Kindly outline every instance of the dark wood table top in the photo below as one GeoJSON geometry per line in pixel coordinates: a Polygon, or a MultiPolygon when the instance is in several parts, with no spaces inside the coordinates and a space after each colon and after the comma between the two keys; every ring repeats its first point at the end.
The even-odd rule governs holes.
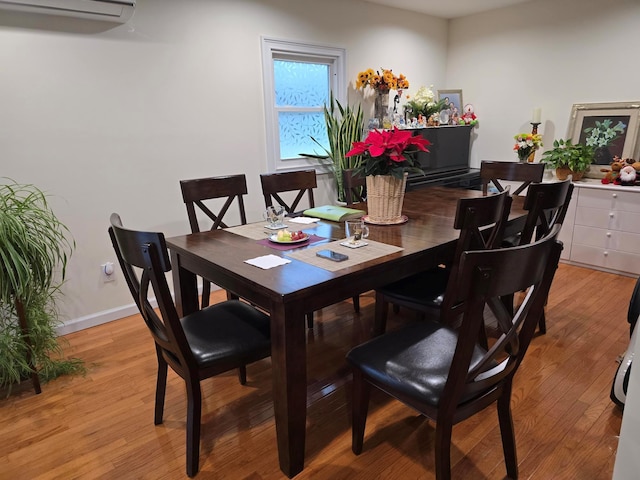
{"type": "MultiPolygon", "coordinates": [[[[255,240],[222,230],[178,236],[166,239],[172,260],[176,306],[182,315],[198,309],[197,274],[269,311],[271,316],[272,357],[274,406],[280,465],[283,472],[291,478],[304,468],[306,420],[306,370],[305,313],[313,311],[435,266],[451,257],[459,232],[452,228],[458,199],[482,196],[480,191],[433,187],[406,192],[403,211],[409,220],[404,224],[388,226],[370,225],[370,240],[403,247],[401,251],[361,263],[333,272],[294,259],[288,264],[266,270],[244,263],[248,259],[268,254],[285,256],[287,252],[269,248],[255,240]]],[[[321,222],[299,228],[325,238],[327,242],[344,238],[344,223],[321,222]]],[[[507,232],[521,228],[526,213],[522,209],[523,198],[514,198],[507,232]]],[[[355,207],[366,209],[366,203],[355,207]]]]}
{"type": "MultiPolygon", "coordinates": [[[[215,264],[216,274],[209,276],[224,277],[225,287],[256,301],[258,305],[268,307],[259,302],[260,297],[278,296],[285,300],[291,295],[317,295],[327,287],[326,283],[342,278],[347,282],[358,286],[343,292],[343,298],[370,290],[381,284],[375,277],[377,272],[386,272],[383,282],[387,283],[446,260],[451,253],[459,232],[452,228],[458,199],[481,196],[481,191],[430,187],[408,192],[405,197],[403,211],[409,218],[408,222],[398,225],[370,225],[370,240],[403,247],[402,251],[334,272],[295,260],[286,265],[266,270],[244,263],[248,259],[268,254],[285,256],[287,252],[276,250],[260,244],[255,240],[221,230],[179,236],[166,239],[170,249],[180,253],[184,259],[215,264]],[[392,279],[388,270],[390,260],[394,265],[392,279]],[[406,265],[409,271],[404,274],[402,268],[406,265]]],[[[328,221],[299,227],[305,231],[325,238],[329,241],[344,238],[344,224],[328,221]]],[[[521,211],[522,202],[515,198],[511,218],[521,217],[525,212],[521,211]]],[[[315,310],[329,304],[319,299],[309,306],[315,310]]],[[[365,203],[355,208],[367,208],[365,203]]]]}

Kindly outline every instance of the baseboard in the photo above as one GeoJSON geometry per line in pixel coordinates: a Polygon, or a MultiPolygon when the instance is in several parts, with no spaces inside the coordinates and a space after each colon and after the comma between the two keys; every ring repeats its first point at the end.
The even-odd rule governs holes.
{"type": "MultiPolygon", "coordinates": [[[[106,323],[139,313],[136,303],[131,304],[99,312],[89,315],[70,320],[64,323],[56,328],[56,333],[60,336],[79,331],[106,323]]],[[[157,302],[154,298],[150,298],[149,301],[153,308],[157,308],[157,302]]],[[[211,288],[211,292],[221,289],[212,283],[211,288]]],[[[201,294],[202,287],[199,283],[198,287],[199,295],[201,294]]]]}
{"type": "MultiPolygon", "coordinates": [[[[85,316],[70,320],[57,327],[55,332],[60,336],[75,332],[106,323],[139,313],[136,303],[131,304],[85,316]]],[[[158,306],[154,298],[150,303],[154,308],[158,306]]]]}

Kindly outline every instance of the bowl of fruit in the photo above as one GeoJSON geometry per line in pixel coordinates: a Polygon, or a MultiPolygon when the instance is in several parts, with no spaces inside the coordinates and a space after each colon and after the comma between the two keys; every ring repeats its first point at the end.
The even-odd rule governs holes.
{"type": "Polygon", "coordinates": [[[269,240],[275,243],[300,243],[308,240],[310,236],[302,231],[296,231],[292,232],[287,229],[282,229],[275,234],[269,235],[269,240]]]}

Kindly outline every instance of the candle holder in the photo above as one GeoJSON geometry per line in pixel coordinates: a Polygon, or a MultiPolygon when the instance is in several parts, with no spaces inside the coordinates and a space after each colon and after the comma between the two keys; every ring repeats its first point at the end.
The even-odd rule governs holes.
{"type": "Polygon", "coordinates": [[[540,122],[531,122],[532,128],[532,134],[537,134],[538,132],[538,126],[542,123],[540,122]]]}

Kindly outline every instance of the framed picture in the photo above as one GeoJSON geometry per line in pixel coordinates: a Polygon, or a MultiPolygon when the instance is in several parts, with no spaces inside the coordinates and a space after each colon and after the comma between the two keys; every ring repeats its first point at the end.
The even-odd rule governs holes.
{"type": "Polygon", "coordinates": [[[438,90],[438,101],[446,99],[449,106],[450,115],[454,116],[459,116],[463,114],[463,108],[464,106],[462,98],[462,90],[458,89],[459,90],[438,90]]]}
{"type": "Polygon", "coordinates": [[[640,159],[638,137],[640,126],[640,102],[633,102],[595,103],[573,104],[567,135],[575,143],[590,145],[595,148],[594,164],[599,165],[609,165],[614,157],[640,159]]]}

